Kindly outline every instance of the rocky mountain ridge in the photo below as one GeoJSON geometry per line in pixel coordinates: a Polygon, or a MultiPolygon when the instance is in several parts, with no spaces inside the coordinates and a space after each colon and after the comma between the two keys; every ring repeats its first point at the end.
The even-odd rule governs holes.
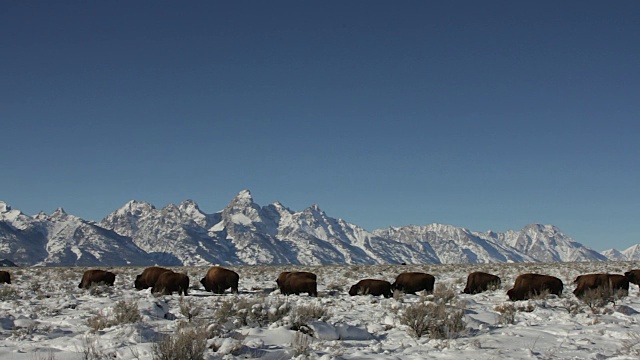
{"type": "Polygon", "coordinates": [[[464,228],[440,224],[394,227],[370,231],[340,219],[330,218],[317,204],[300,211],[293,211],[278,202],[265,206],[256,205],[249,190],[243,190],[222,210],[213,214],[205,214],[192,199],[158,208],[146,202],[130,201],[97,223],[76,217],[58,209],[49,215],[40,213],[30,217],[0,201],[0,258],[7,258],[19,265],[71,266],[176,265],[199,265],[220,264],[224,265],[293,264],[311,265],[334,264],[462,263],[586,261],[623,260],[624,252],[599,253],[575,241],[555,226],[535,224],[527,225],[521,231],[493,232],[475,232],[464,228]]]}

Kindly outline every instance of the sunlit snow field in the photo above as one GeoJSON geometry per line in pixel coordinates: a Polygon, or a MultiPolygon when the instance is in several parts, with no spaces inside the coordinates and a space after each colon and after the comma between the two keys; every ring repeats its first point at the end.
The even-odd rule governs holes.
{"type": "Polygon", "coordinates": [[[88,290],[77,288],[85,268],[4,268],[12,274],[12,285],[0,284],[0,359],[153,359],[168,352],[170,340],[190,339],[177,345],[183,348],[197,343],[205,346],[204,359],[262,358],[267,359],[311,358],[334,359],[634,359],[640,358],[640,297],[637,285],[630,284],[629,296],[603,306],[590,306],[575,298],[573,280],[577,275],[597,272],[620,273],[640,267],[640,263],[619,262],[450,265],[363,265],[311,267],[256,266],[228,267],[240,274],[240,294],[215,295],[205,292],[199,282],[209,268],[203,267],[170,268],[189,275],[191,286],[189,296],[151,294],[149,289],[137,292],[133,286],[134,279],[144,268],[102,268],[117,273],[115,287],[98,286],[88,290]],[[393,281],[396,275],[406,271],[422,271],[436,276],[436,295],[396,295],[392,298],[348,295],[349,287],[360,279],[371,278],[393,281]],[[463,328],[436,336],[428,332],[418,339],[407,324],[405,312],[417,303],[444,304],[449,319],[463,312],[463,328]],[[563,295],[510,303],[505,294],[518,274],[532,272],[556,276],[565,283],[563,295]],[[319,297],[281,295],[274,282],[280,271],[309,270],[318,275],[319,297]],[[467,275],[474,271],[485,271],[502,277],[502,288],[475,295],[462,294],[467,275]],[[139,319],[124,319],[132,313],[140,315],[139,319]]]}

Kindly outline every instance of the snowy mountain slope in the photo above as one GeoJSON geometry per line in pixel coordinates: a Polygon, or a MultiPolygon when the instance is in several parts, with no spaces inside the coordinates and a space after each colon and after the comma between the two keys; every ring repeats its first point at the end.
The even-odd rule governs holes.
{"type": "Polygon", "coordinates": [[[601,254],[609,259],[613,260],[626,261],[631,261],[640,260],[640,244],[636,244],[626,249],[621,251],[614,249],[605,250],[601,254]]]}
{"type": "Polygon", "coordinates": [[[41,213],[32,217],[24,214],[18,210],[13,210],[5,202],[0,202],[0,257],[9,259],[16,264],[27,264],[31,265],[43,261],[48,255],[46,247],[48,241],[47,236],[45,215],[41,213]]]}
{"type": "Polygon", "coordinates": [[[32,217],[25,215],[3,203],[0,214],[0,256],[10,258],[19,265],[89,266],[94,265],[122,266],[129,265],[147,265],[152,264],[146,253],[132,243],[130,239],[103,228],[93,223],[68,214],[61,207],[49,215],[40,213],[32,217]]]}
{"type": "Polygon", "coordinates": [[[622,252],[618,250],[614,249],[610,249],[602,252],[600,253],[605,257],[610,260],[617,261],[625,261],[626,259],[626,255],[622,252]]]}
{"type": "Polygon", "coordinates": [[[291,221],[281,226],[281,232],[279,236],[283,238],[297,238],[305,235],[328,243],[342,255],[344,263],[400,263],[404,262],[425,263],[433,262],[433,258],[415,251],[412,247],[388,238],[378,237],[358,226],[346,222],[340,219],[334,219],[327,216],[316,204],[302,211],[293,215],[291,221]]]}
{"type": "Polygon", "coordinates": [[[213,214],[203,213],[194,201],[186,200],[178,205],[170,204],[161,209],[142,201],[131,201],[107,216],[98,223],[82,220],[59,209],[50,215],[42,213],[32,216],[26,215],[0,201],[0,257],[6,257],[21,265],[139,265],[154,264],[169,265],[200,265],[219,264],[228,265],[289,264],[310,265],[333,264],[465,263],[584,261],[603,260],[608,258],[577,242],[552,225],[531,224],[519,231],[495,232],[476,232],[450,225],[434,224],[419,226],[391,227],[370,232],[346,221],[329,217],[317,204],[300,211],[293,211],[278,202],[262,207],[255,203],[249,190],[243,190],[235,196],[223,210],[213,214]]]}
{"type": "Polygon", "coordinates": [[[425,253],[429,254],[440,263],[472,263],[537,261],[535,259],[504,245],[490,237],[484,238],[466,229],[449,225],[433,224],[423,226],[416,226],[394,227],[373,231],[378,236],[391,238],[409,244],[425,253]]]}
{"type": "Polygon", "coordinates": [[[227,264],[239,262],[235,256],[235,250],[226,239],[220,240],[209,235],[208,228],[220,217],[216,215],[206,215],[198,207],[196,203],[190,200],[186,200],[178,205],[170,204],[160,210],[145,202],[131,201],[102,220],[99,225],[118,234],[129,237],[157,263],[168,265],[199,265],[213,263],[227,264]]]}
{"type": "Polygon", "coordinates": [[[640,260],[640,244],[636,244],[622,251],[626,258],[626,260],[632,261],[635,260],[640,260]]]}
{"type": "Polygon", "coordinates": [[[553,225],[531,224],[526,226],[520,232],[508,231],[503,234],[497,234],[496,238],[515,249],[521,252],[525,253],[539,261],[548,262],[555,262],[560,261],[564,262],[577,261],[604,261],[608,259],[601,254],[577,242],[553,225]]]}

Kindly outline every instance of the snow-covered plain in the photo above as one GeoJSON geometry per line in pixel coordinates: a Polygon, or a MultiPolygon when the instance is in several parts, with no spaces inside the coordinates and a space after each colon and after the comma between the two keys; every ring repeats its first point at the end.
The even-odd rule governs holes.
{"type": "Polygon", "coordinates": [[[111,289],[103,286],[85,290],[77,287],[85,268],[4,268],[12,274],[12,285],[0,284],[0,359],[154,359],[154,348],[165,335],[175,335],[181,330],[207,328],[205,359],[261,358],[266,359],[310,358],[333,359],[597,359],[636,359],[640,357],[640,296],[637,286],[632,284],[628,296],[602,307],[591,308],[574,297],[572,281],[577,275],[598,272],[621,273],[640,266],[639,262],[590,262],[586,263],[554,263],[447,265],[365,265],[303,267],[263,266],[228,267],[240,274],[240,294],[215,295],[205,292],[199,282],[207,267],[184,267],[171,269],[189,274],[191,281],[190,295],[183,298],[177,295],[152,295],[149,290],[135,291],[132,280],[144,269],[131,267],[103,268],[117,273],[115,286],[111,289]],[[438,339],[412,337],[408,328],[400,320],[407,308],[419,302],[431,303],[439,301],[439,295],[397,295],[392,298],[348,295],[349,286],[364,278],[392,280],[403,271],[423,271],[436,276],[436,287],[443,295],[449,288],[455,295],[449,302],[451,309],[464,309],[465,328],[461,332],[438,339]],[[505,296],[517,274],[535,272],[559,277],[566,284],[563,295],[512,303],[505,296]],[[283,296],[275,288],[274,280],[280,272],[293,270],[312,271],[318,275],[319,298],[302,295],[283,296]],[[475,295],[460,294],[471,271],[486,271],[502,277],[502,288],[475,295]],[[123,322],[95,330],[98,320],[111,319],[123,303],[136,304],[141,318],[133,323],[123,322]],[[319,319],[298,316],[300,309],[313,310],[319,319]],[[511,304],[517,309],[512,322],[507,315],[511,304]],[[290,329],[295,325],[308,334],[290,329]]]}

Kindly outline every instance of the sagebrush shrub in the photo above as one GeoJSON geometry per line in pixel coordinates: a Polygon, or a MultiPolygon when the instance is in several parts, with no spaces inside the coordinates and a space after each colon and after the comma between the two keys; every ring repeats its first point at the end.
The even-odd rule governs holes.
{"type": "Polygon", "coordinates": [[[407,307],[400,317],[400,323],[408,326],[410,335],[419,339],[426,334],[433,339],[449,339],[454,338],[466,328],[466,324],[464,320],[464,306],[460,304],[448,305],[442,302],[437,304],[418,302],[407,307]]]}
{"type": "Polygon", "coordinates": [[[100,311],[99,311],[93,316],[87,320],[87,324],[94,333],[105,328],[121,324],[132,323],[138,322],[141,318],[136,300],[127,301],[125,300],[119,300],[114,306],[111,318],[100,311]]]}
{"type": "Polygon", "coordinates": [[[420,338],[428,332],[429,328],[429,321],[427,317],[429,313],[428,304],[420,302],[412,305],[406,308],[404,312],[400,317],[399,320],[401,324],[408,326],[410,335],[416,338],[420,338]]]}
{"type": "Polygon", "coordinates": [[[217,307],[215,309],[213,314],[213,318],[215,322],[224,324],[230,320],[234,314],[234,304],[232,300],[224,300],[224,301],[217,303],[217,307]]]}
{"type": "Polygon", "coordinates": [[[190,323],[194,317],[198,317],[204,309],[190,298],[186,298],[182,295],[179,299],[179,305],[180,313],[187,318],[190,323]]]}
{"type": "Polygon", "coordinates": [[[614,290],[607,287],[601,288],[591,289],[584,292],[584,294],[579,298],[595,313],[598,308],[603,308],[610,302],[615,305],[615,302],[628,295],[627,291],[622,289],[618,289],[614,290]]]}
{"type": "Polygon", "coordinates": [[[92,283],[89,288],[89,293],[93,296],[104,296],[112,294],[113,290],[112,286],[108,286],[103,283],[92,283]]]}
{"type": "Polygon", "coordinates": [[[19,299],[20,297],[18,293],[12,286],[8,285],[4,285],[0,286],[0,301],[6,301],[19,299]]]}
{"type": "Polygon", "coordinates": [[[309,336],[299,332],[296,332],[293,336],[291,346],[293,349],[293,357],[304,356],[309,356],[311,349],[310,345],[311,343],[311,339],[309,336]]]}
{"type": "Polygon", "coordinates": [[[262,297],[262,298],[250,300],[244,299],[238,299],[234,301],[230,300],[226,300],[219,303],[214,312],[213,317],[217,323],[224,324],[231,321],[241,326],[258,326],[262,327],[280,320],[288,314],[291,309],[290,304],[281,299],[269,299],[262,297]]]}
{"type": "Polygon", "coordinates": [[[433,301],[437,303],[442,303],[444,304],[448,303],[456,297],[457,295],[453,288],[444,283],[438,283],[435,287],[433,293],[433,301]]]}
{"type": "Polygon", "coordinates": [[[203,360],[207,349],[206,345],[207,337],[207,330],[202,327],[186,327],[181,329],[172,335],[166,335],[157,342],[153,344],[153,360],[203,360]]]}
{"type": "Polygon", "coordinates": [[[86,336],[83,340],[83,347],[78,351],[81,355],[81,360],[106,360],[114,358],[114,354],[108,354],[101,350],[97,342],[97,339],[90,339],[86,336]]]}
{"type": "Polygon", "coordinates": [[[109,321],[107,317],[101,312],[99,310],[94,316],[90,317],[87,321],[87,325],[89,326],[93,333],[108,327],[109,326],[109,321]]]}
{"type": "Polygon", "coordinates": [[[137,302],[134,300],[129,301],[123,300],[119,300],[115,305],[113,311],[114,316],[111,322],[112,325],[115,325],[129,323],[134,323],[138,322],[141,318],[137,302]]]}
{"type": "Polygon", "coordinates": [[[505,303],[501,305],[497,305],[494,309],[499,313],[497,321],[498,324],[506,325],[515,323],[515,315],[517,311],[515,306],[510,303],[505,303]]]}
{"type": "Polygon", "coordinates": [[[564,299],[561,304],[561,307],[565,309],[569,314],[574,315],[578,314],[578,313],[582,312],[582,307],[580,303],[574,299],[564,299]]]}
{"type": "Polygon", "coordinates": [[[328,312],[326,308],[320,305],[300,305],[293,308],[290,314],[291,326],[292,330],[300,331],[306,333],[311,333],[311,329],[307,326],[309,322],[315,320],[321,320],[325,319],[329,317],[328,312]]]}

